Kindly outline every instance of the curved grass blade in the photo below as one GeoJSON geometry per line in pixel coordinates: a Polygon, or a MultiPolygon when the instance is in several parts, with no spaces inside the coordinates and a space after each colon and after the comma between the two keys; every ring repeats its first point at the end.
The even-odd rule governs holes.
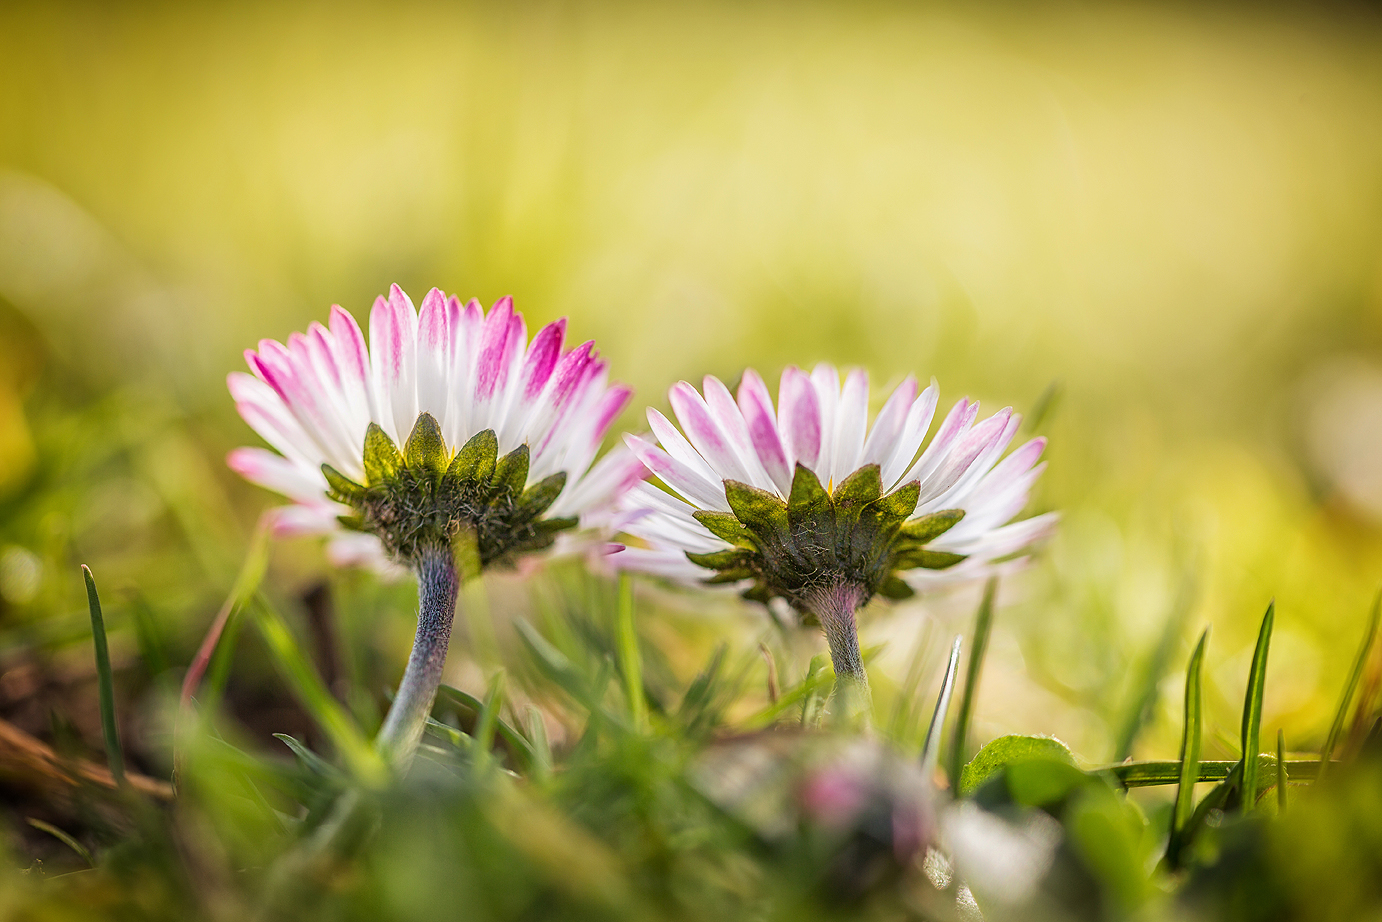
{"type": "Polygon", "coordinates": [[[954,640],[935,709],[921,754],[921,764],[923,777],[932,778],[938,763],[942,729],[953,693],[962,645],[962,635],[957,635],[954,640]]]}
{"type": "Polygon", "coordinates": [[[1183,843],[1182,833],[1193,812],[1195,783],[1199,780],[1203,706],[1201,673],[1209,632],[1207,627],[1192,654],[1187,669],[1184,699],[1184,726],[1180,752],[1178,784],[1166,854],[1167,863],[1172,867],[1178,867],[1183,843]]]}
{"type": "Polygon", "coordinates": [[[63,843],[85,861],[89,866],[94,868],[96,864],[90,851],[68,833],[53,825],[38,819],[29,817],[25,820],[31,827],[47,833],[63,843]]]}
{"type": "MultiPolygon", "coordinates": [[[[539,755],[533,744],[513,726],[496,716],[494,723],[494,733],[512,749],[522,766],[531,767],[538,761],[539,755]]],[[[451,686],[441,685],[438,690],[438,701],[445,699],[454,705],[463,707],[475,713],[478,721],[480,716],[485,713],[486,704],[477,697],[451,686]]]]}
{"type": "Polygon", "coordinates": [[[1382,590],[1380,590],[1373,603],[1367,628],[1350,673],[1323,748],[1320,754],[1321,773],[1322,777],[1343,732],[1345,722],[1350,703],[1356,690],[1369,654],[1372,649],[1382,615],[1382,590]]]}
{"type": "Polygon", "coordinates": [[[1245,814],[1251,811],[1255,804],[1259,769],[1258,753],[1264,689],[1270,640],[1274,622],[1274,600],[1269,606],[1263,620],[1253,657],[1246,690],[1241,733],[1241,752],[1243,761],[1241,811],[1245,814]]]}
{"type": "Polygon", "coordinates": [[[529,704],[526,709],[526,727],[531,748],[532,758],[531,769],[534,776],[543,780],[552,773],[553,757],[542,712],[536,706],[529,704]]]}
{"type": "Polygon", "coordinates": [[[345,709],[330,692],[305,653],[278,613],[261,596],[257,596],[251,608],[254,620],[276,666],[300,704],[328,736],[335,750],[356,776],[367,783],[381,783],[388,771],[382,756],[373,747],[345,709]]]}
{"type": "Polygon", "coordinates": [[[958,784],[966,758],[967,738],[983,662],[991,632],[997,581],[995,577],[988,580],[976,617],[975,635],[969,659],[964,689],[954,727],[949,772],[952,793],[958,793],[958,784]]]}
{"type": "Polygon", "coordinates": [[[102,610],[94,578],[89,568],[83,563],[82,570],[86,587],[91,620],[98,680],[99,704],[103,736],[110,770],[117,784],[123,786],[125,778],[123,753],[120,744],[115,709],[112,671],[102,610]]]}

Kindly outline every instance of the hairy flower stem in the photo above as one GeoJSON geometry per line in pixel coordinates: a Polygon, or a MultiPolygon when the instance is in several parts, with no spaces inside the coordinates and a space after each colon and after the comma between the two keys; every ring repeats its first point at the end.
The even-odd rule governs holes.
{"type": "Polygon", "coordinates": [[[406,769],[417,749],[435,698],[445,663],[456,606],[459,583],[451,548],[442,546],[423,549],[418,556],[419,606],[417,633],[402,680],[376,741],[376,746],[400,771],[406,769]]]}
{"type": "Polygon", "coordinates": [[[827,639],[836,677],[834,698],[837,715],[847,723],[867,723],[870,703],[868,682],[859,647],[855,613],[865,595],[864,588],[844,582],[819,587],[808,593],[804,600],[806,608],[820,621],[827,639]]]}

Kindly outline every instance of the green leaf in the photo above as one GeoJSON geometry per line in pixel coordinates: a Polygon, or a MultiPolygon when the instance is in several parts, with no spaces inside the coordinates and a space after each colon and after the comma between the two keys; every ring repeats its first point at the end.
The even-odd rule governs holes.
{"type": "Polygon", "coordinates": [[[968,733],[982,668],[992,626],[997,577],[988,579],[976,617],[975,631],[967,668],[966,681],[954,727],[950,763],[948,772],[952,790],[957,790],[962,776],[962,768],[965,764],[968,741],[968,733]]]}
{"type": "Polygon", "coordinates": [[[1194,785],[1199,779],[1203,703],[1201,674],[1209,633],[1206,627],[1191,657],[1187,669],[1184,699],[1184,725],[1180,753],[1180,765],[1178,773],[1178,788],[1173,811],[1166,855],[1167,862],[1172,867],[1178,867],[1184,843],[1183,832],[1193,813],[1194,801],[1194,785]]]}
{"type": "Polygon", "coordinates": [[[564,489],[567,479],[567,472],[561,471],[547,477],[525,490],[518,499],[514,510],[516,518],[521,522],[530,521],[537,518],[547,511],[564,489]]]}
{"type": "Polygon", "coordinates": [[[367,429],[364,442],[363,461],[367,483],[373,485],[394,477],[403,465],[403,457],[396,445],[378,424],[371,422],[367,429]]]}
{"type": "Polygon", "coordinates": [[[124,785],[124,762],[116,720],[112,671],[102,610],[93,576],[89,568],[83,563],[82,570],[86,587],[91,621],[98,681],[99,705],[103,735],[110,770],[117,784],[124,785]]]}
{"type": "Polygon", "coordinates": [[[348,504],[352,504],[365,496],[366,488],[340,473],[329,464],[323,463],[320,468],[328,483],[330,497],[336,501],[348,504]]]}
{"type": "Polygon", "coordinates": [[[966,559],[966,555],[923,548],[919,548],[902,552],[895,560],[894,567],[898,569],[922,568],[936,570],[946,569],[959,563],[966,559]]]}
{"type": "Polygon", "coordinates": [[[1259,766],[1256,757],[1258,753],[1264,689],[1269,648],[1274,619],[1274,600],[1269,606],[1263,619],[1249,674],[1242,720],[1241,739],[1241,750],[1244,767],[1242,781],[1243,794],[1241,808],[1244,814],[1250,812],[1255,804],[1259,766]]]}
{"type": "Polygon", "coordinates": [[[732,513],[698,510],[693,512],[693,517],[714,535],[739,547],[750,549],[757,548],[750,533],[732,513]]]}
{"type": "Polygon", "coordinates": [[[919,481],[912,481],[877,500],[873,505],[879,516],[887,523],[899,523],[904,521],[914,513],[919,499],[920,487],[919,481]]]}
{"type": "Polygon", "coordinates": [[[788,523],[787,506],[781,499],[766,491],[748,484],[732,480],[724,480],[728,503],[738,520],[753,531],[771,533],[777,531],[785,531],[788,523]]]}
{"type": "Polygon", "coordinates": [[[1056,761],[1071,766],[1075,765],[1073,755],[1064,743],[1054,737],[1010,735],[997,738],[984,746],[974,758],[963,769],[960,775],[959,794],[963,796],[973,792],[986,780],[1008,766],[1033,761],[1056,761]]]}
{"type": "Polygon", "coordinates": [[[721,570],[730,568],[741,569],[747,566],[752,560],[754,556],[752,552],[740,549],[728,549],[726,550],[703,553],[686,552],[686,556],[690,562],[704,568],[716,570],[721,570]]]}
{"type": "Polygon", "coordinates": [[[908,522],[900,528],[900,536],[919,545],[926,544],[948,531],[965,517],[965,510],[959,509],[937,511],[908,522]]]}
{"type": "Polygon", "coordinates": [[[1368,625],[1357,653],[1323,748],[1320,755],[1321,774],[1328,764],[1343,732],[1349,706],[1357,687],[1378,631],[1379,621],[1382,617],[1382,591],[1379,592],[1374,601],[1369,618],[1368,625]]]}
{"type": "Polygon", "coordinates": [[[530,453],[527,444],[522,444],[497,461],[490,487],[491,495],[497,498],[507,494],[517,499],[523,494],[530,463],[530,453]]]}
{"type": "Polygon", "coordinates": [[[407,466],[414,471],[430,471],[441,475],[448,467],[447,449],[438,422],[430,413],[425,412],[419,415],[412,430],[405,443],[403,452],[407,466]]]}
{"type": "Polygon", "coordinates": [[[836,507],[856,508],[881,499],[881,476],[879,464],[869,464],[860,468],[848,476],[835,488],[833,499],[836,507]]]}
{"type": "Polygon", "coordinates": [[[494,472],[498,455],[498,441],[493,429],[485,429],[469,439],[453,459],[446,473],[446,478],[455,478],[463,482],[487,483],[494,472]]]}
{"type": "Polygon", "coordinates": [[[799,524],[821,515],[831,508],[831,498],[820,482],[816,474],[798,462],[795,469],[787,506],[789,521],[793,524],[799,524]]]}

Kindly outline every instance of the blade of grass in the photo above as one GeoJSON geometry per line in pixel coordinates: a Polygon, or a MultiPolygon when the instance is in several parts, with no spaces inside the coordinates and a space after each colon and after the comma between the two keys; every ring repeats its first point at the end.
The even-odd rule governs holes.
{"type": "MultiPolygon", "coordinates": [[[[1181,761],[1159,760],[1120,763],[1094,771],[1110,773],[1125,788],[1160,786],[1180,783],[1181,761]]],[[[1241,760],[1221,761],[1200,761],[1194,779],[1196,783],[1220,781],[1229,776],[1241,760]]],[[[1299,781],[1312,780],[1318,777],[1320,765],[1315,758],[1287,761],[1286,765],[1291,777],[1299,781]]],[[[1274,758],[1270,755],[1259,755],[1259,763],[1267,759],[1268,771],[1274,771],[1274,758]]]]}
{"type": "Polygon", "coordinates": [[[965,684],[954,727],[949,772],[952,793],[958,792],[958,782],[966,760],[967,740],[981,672],[992,626],[997,581],[995,577],[988,580],[977,612],[973,644],[970,653],[965,684]]]}
{"type": "Polygon", "coordinates": [[[303,766],[316,775],[336,781],[343,781],[344,777],[340,770],[313,752],[305,745],[290,735],[282,733],[273,733],[274,737],[285,744],[295,755],[303,766]]]}
{"type": "Polygon", "coordinates": [[[1322,777],[1343,732],[1349,706],[1358,685],[1376,636],[1378,632],[1379,620],[1382,616],[1382,589],[1374,600],[1365,634],[1356,656],[1323,748],[1320,755],[1321,773],[1322,777]]]}
{"type": "Polygon", "coordinates": [[[1155,713],[1161,680],[1166,673],[1183,632],[1186,619],[1193,606],[1195,592],[1193,580],[1188,574],[1183,580],[1156,646],[1148,657],[1134,686],[1135,695],[1118,734],[1112,761],[1121,762],[1130,757],[1137,737],[1155,713]]]}
{"type": "Polygon", "coordinates": [[[553,760],[551,749],[542,712],[535,705],[527,705],[525,725],[533,756],[532,767],[533,774],[539,778],[544,778],[551,774],[553,760]]]}
{"type": "Polygon", "coordinates": [[[181,692],[182,707],[187,707],[199,687],[228,623],[243,610],[260,586],[267,568],[270,530],[268,514],[264,514],[258,522],[244,561],[231,590],[213,622],[186,673],[181,692]]]}
{"type": "MultiPolygon", "coordinates": [[[[537,757],[532,744],[513,726],[496,716],[495,723],[495,732],[514,752],[524,767],[530,767],[537,757]]],[[[474,696],[459,689],[442,684],[438,690],[438,700],[462,706],[476,714],[478,719],[484,713],[485,703],[474,696]]]]}
{"type": "Polygon", "coordinates": [[[1166,854],[1166,858],[1171,867],[1179,866],[1183,837],[1182,832],[1193,813],[1195,784],[1199,779],[1202,732],[1202,668],[1209,632],[1207,627],[1192,654],[1187,668],[1184,698],[1184,725],[1180,753],[1178,784],[1166,854]]]}
{"type": "Polygon", "coordinates": [[[647,705],[644,693],[640,655],[634,617],[634,599],[632,578],[624,572],[619,579],[619,590],[617,610],[618,620],[617,638],[619,659],[623,674],[632,725],[636,732],[643,730],[647,723],[647,705]]]}
{"type": "Polygon", "coordinates": [[[68,833],[53,825],[38,819],[29,817],[25,820],[31,827],[47,833],[62,842],[80,857],[91,867],[96,867],[93,857],[89,850],[68,833]]]}
{"type": "Polygon", "coordinates": [[[388,772],[385,763],[338,700],[331,695],[309,659],[278,613],[260,596],[255,596],[255,602],[250,608],[253,618],[276,666],[300,704],[327,735],[338,753],[356,776],[367,783],[380,783],[388,772]]]}
{"type": "Polygon", "coordinates": [[[1277,782],[1278,816],[1285,813],[1287,805],[1287,791],[1288,777],[1285,759],[1284,730],[1279,727],[1277,741],[1277,782]]]}
{"type": "Polygon", "coordinates": [[[89,568],[84,563],[81,568],[85,580],[91,620],[98,680],[99,706],[103,736],[110,770],[117,784],[124,786],[124,760],[120,744],[116,719],[112,673],[102,610],[94,578],[89,568]]]}
{"type": "Polygon", "coordinates": [[[954,689],[962,643],[962,635],[957,635],[953,642],[952,648],[933,715],[922,750],[921,763],[923,777],[932,778],[938,763],[942,730],[954,689]]]}
{"type": "Polygon", "coordinates": [[[495,672],[489,683],[486,696],[477,723],[475,735],[478,752],[487,754],[494,745],[499,712],[502,705],[505,672],[501,669],[495,672]]]}
{"type": "Polygon", "coordinates": [[[1247,814],[1255,806],[1259,765],[1257,758],[1269,646],[1274,620],[1274,600],[1269,606],[1263,620],[1253,657],[1247,684],[1242,722],[1241,751],[1243,764],[1241,813],[1247,814]]]}

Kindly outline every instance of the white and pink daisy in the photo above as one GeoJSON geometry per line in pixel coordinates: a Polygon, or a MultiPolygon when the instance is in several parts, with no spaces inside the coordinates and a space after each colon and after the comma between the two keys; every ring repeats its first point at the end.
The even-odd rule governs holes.
{"type": "MultiPolygon", "coordinates": [[[[615,450],[594,464],[605,433],[631,397],[630,388],[608,383],[607,366],[588,341],[570,350],[564,349],[565,319],[549,324],[528,341],[524,320],[506,296],[485,313],[476,299],[466,304],[433,288],[417,310],[397,285],[375,302],[369,318],[370,346],[351,314],[335,305],[327,327],[313,322],[306,334],[292,333],[286,345],[267,339],[245,355],[252,374],[232,373],[227,382],[242,417],[275,451],[247,447],[232,451],[229,465],[252,482],[289,497],[294,504],[277,510],[273,522],[279,535],[330,534],[332,559],[340,563],[381,560],[389,537],[365,526],[365,531],[345,529],[340,521],[362,512],[329,485],[323,464],[361,487],[369,486],[364,451],[367,430],[374,424],[396,446],[402,446],[424,413],[436,421],[447,456],[479,434],[492,431],[498,455],[505,456],[525,445],[528,456],[527,474],[517,493],[561,473],[561,490],[543,512],[548,521],[578,519],[584,527],[606,525],[615,500],[642,475],[641,466],[625,450],[615,450]]],[[[492,518],[491,508],[472,510],[492,518]]]]}
{"type": "Polygon", "coordinates": [[[920,590],[988,575],[996,562],[1023,549],[1052,530],[1054,513],[1014,522],[1045,464],[1037,464],[1046,440],[1033,439],[1003,458],[1019,427],[1021,418],[1009,408],[977,423],[979,403],[959,400],[922,451],[938,401],[935,383],[921,391],[910,376],[894,391],[868,428],[869,380],[864,370],[851,370],[842,383],[835,367],[821,363],[809,374],[792,366],[783,372],[776,406],[759,374],[747,369],[735,396],[715,377],[705,377],[702,394],[685,381],[672,387],[669,398],[681,430],[655,409],[647,412],[656,442],[628,435],[625,442],[667,489],[646,482],[633,487],[623,502],[637,517],[623,529],[644,544],[621,552],[616,564],[690,582],[734,585],[759,602],[781,597],[804,614],[819,619],[829,638],[837,672],[863,681],[853,611],[876,594],[899,599],[920,590]]]}
{"type": "Polygon", "coordinates": [[[279,534],[330,534],[337,559],[393,561],[416,572],[419,582],[418,630],[410,658],[377,742],[402,767],[416,751],[444,666],[460,580],[457,560],[469,578],[491,564],[511,563],[552,546],[560,534],[585,526],[597,532],[608,526],[618,497],[646,475],[640,463],[622,447],[595,461],[605,433],[631,397],[628,387],[608,384],[607,367],[588,342],[566,351],[564,319],[543,327],[529,343],[523,318],[504,297],[486,314],[475,299],[466,304],[433,288],[418,310],[396,284],[387,298],[377,298],[370,315],[370,346],[350,313],[333,306],[328,327],[314,322],[306,334],[291,335],[286,345],[266,339],[245,355],[252,374],[232,373],[227,381],[242,416],[275,450],[240,448],[230,454],[229,465],[246,478],[294,500],[274,517],[279,534]]]}

